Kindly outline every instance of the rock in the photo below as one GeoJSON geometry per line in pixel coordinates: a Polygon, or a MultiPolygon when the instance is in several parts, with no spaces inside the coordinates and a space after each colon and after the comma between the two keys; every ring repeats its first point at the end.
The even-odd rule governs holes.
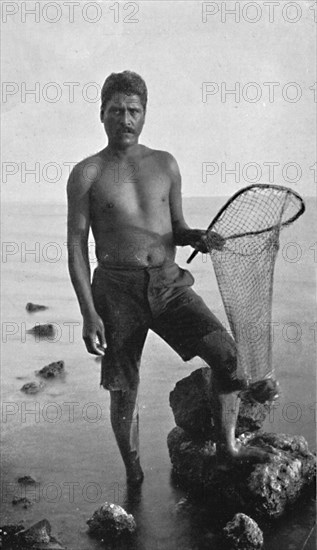
{"type": "Polygon", "coordinates": [[[273,458],[271,462],[262,466],[258,465],[252,472],[248,480],[249,490],[252,496],[256,510],[263,511],[271,517],[280,517],[284,512],[286,507],[296,502],[305,487],[307,487],[314,481],[316,474],[316,456],[309,451],[307,442],[303,436],[293,436],[284,434],[264,433],[255,437],[252,441],[252,445],[268,448],[273,448],[277,454],[273,458]]]}
{"type": "Polygon", "coordinates": [[[184,485],[195,492],[195,488],[200,492],[204,486],[208,489],[214,477],[219,477],[219,473],[216,468],[217,464],[216,450],[216,446],[212,441],[208,440],[203,442],[196,440],[192,440],[189,434],[179,427],[175,427],[168,435],[167,443],[173,468],[173,472],[180,480],[184,485]]]}
{"type": "Polygon", "coordinates": [[[194,439],[199,438],[210,438],[214,439],[214,429],[211,422],[212,412],[211,398],[212,378],[212,370],[208,367],[198,369],[185,378],[176,383],[174,390],[170,392],[170,405],[173,412],[176,425],[188,432],[194,439]]]}
{"type": "Polygon", "coordinates": [[[7,548],[11,547],[14,543],[16,534],[23,530],[24,530],[25,526],[21,521],[19,524],[7,524],[0,527],[0,540],[1,548],[7,548]]]}
{"type": "Polygon", "coordinates": [[[12,504],[15,505],[21,505],[26,509],[33,505],[32,501],[31,501],[26,497],[14,497],[12,501],[12,504]]]}
{"type": "Polygon", "coordinates": [[[48,308],[47,306],[36,304],[29,302],[28,302],[26,306],[26,310],[31,313],[39,311],[47,310],[48,308]]]}
{"type": "Polygon", "coordinates": [[[22,476],[17,479],[18,483],[25,485],[37,484],[35,483],[37,483],[35,479],[28,475],[24,475],[26,476],[22,476]]]}
{"type": "Polygon", "coordinates": [[[27,331],[27,333],[32,334],[35,336],[42,338],[54,338],[56,332],[55,328],[53,324],[46,324],[40,325],[42,324],[36,324],[36,325],[27,331]]]}
{"type": "Polygon", "coordinates": [[[261,430],[265,420],[270,411],[270,405],[267,403],[260,403],[253,400],[246,395],[242,395],[239,410],[239,412],[236,429],[236,435],[237,437],[245,433],[254,432],[261,430]]]}
{"type": "MultiPolygon", "coordinates": [[[[208,367],[203,367],[191,373],[188,377],[184,378],[177,383],[174,389],[170,394],[170,405],[173,411],[176,425],[180,427],[190,434],[193,439],[210,439],[214,440],[215,436],[212,417],[213,416],[212,393],[212,370],[208,367]]],[[[241,400],[236,431],[237,436],[243,433],[256,431],[261,428],[269,411],[269,405],[265,403],[261,404],[256,402],[246,395],[241,400]]]]}
{"type": "Polygon", "coordinates": [[[269,462],[261,464],[235,464],[226,471],[218,468],[215,444],[211,441],[204,441],[192,440],[189,434],[177,426],[168,434],[168,447],[174,473],[177,477],[178,481],[192,493],[203,494],[206,499],[220,504],[224,503],[229,511],[250,513],[259,517],[276,518],[282,515],[288,507],[296,502],[304,491],[312,482],[315,476],[316,458],[308,449],[307,441],[301,436],[294,436],[265,433],[244,439],[240,438],[244,445],[257,446],[273,453],[269,462]]]}
{"type": "Polygon", "coordinates": [[[16,543],[20,549],[23,544],[23,550],[30,548],[38,550],[64,550],[61,544],[57,540],[56,538],[51,536],[51,525],[47,519],[43,519],[30,527],[30,528],[20,531],[15,535],[16,543]]]}
{"type": "Polygon", "coordinates": [[[51,526],[47,519],[43,519],[30,527],[30,528],[24,530],[18,533],[18,539],[25,544],[30,546],[41,543],[46,543],[50,542],[51,526]]]}
{"type": "Polygon", "coordinates": [[[91,518],[87,522],[90,534],[100,537],[104,537],[115,538],[132,534],[136,528],[136,524],[133,515],[129,514],[119,505],[106,502],[96,510],[91,518]]]}
{"type": "Polygon", "coordinates": [[[45,388],[45,383],[43,382],[38,383],[36,382],[30,382],[23,385],[20,390],[21,391],[28,394],[35,394],[41,391],[45,388]]]}
{"type": "Polygon", "coordinates": [[[263,546],[264,541],[262,532],[255,521],[248,516],[242,513],[237,513],[231,521],[227,523],[223,530],[224,534],[224,538],[226,542],[232,550],[260,550],[263,546]]]}
{"type": "Polygon", "coordinates": [[[50,378],[59,376],[64,375],[65,371],[64,370],[64,361],[60,360],[62,361],[53,362],[46,366],[45,366],[40,370],[39,371],[35,371],[36,374],[44,378],[50,378]]]}

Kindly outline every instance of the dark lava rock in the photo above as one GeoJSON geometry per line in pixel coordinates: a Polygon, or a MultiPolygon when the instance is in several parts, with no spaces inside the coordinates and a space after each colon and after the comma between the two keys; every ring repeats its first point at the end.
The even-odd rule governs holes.
{"type": "Polygon", "coordinates": [[[174,474],[180,484],[187,488],[189,492],[202,494],[208,500],[215,502],[224,503],[226,508],[234,512],[242,511],[253,515],[271,518],[280,517],[288,506],[296,502],[306,487],[310,485],[315,477],[316,457],[309,452],[306,440],[301,436],[292,436],[266,433],[255,435],[245,439],[241,438],[242,444],[256,446],[272,452],[270,461],[262,464],[235,464],[226,470],[222,469],[217,461],[216,446],[212,441],[202,441],[192,440],[189,434],[177,426],[168,434],[168,446],[174,474]]]}
{"type": "MultiPolygon", "coordinates": [[[[195,371],[188,376],[177,382],[174,389],[170,394],[170,405],[173,411],[176,425],[180,427],[190,434],[193,439],[215,439],[213,423],[212,386],[212,370],[208,367],[203,367],[195,371]]],[[[261,404],[246,396],[242,395],[236,431],[237,436],[243,433],[256,431],[261,428],[270,409],[268,404],[261,404]]]]}
{"type": "Polygon", "coordinates": [[[35,479],[28,475],[24,475],[26,476],[22,476],[17,479],[18,483],[25,485],[32,485],[37,483],[35,479]]]}
{"type": "Polygon", "coordinates": [[[264,541],[262,532],[255,521],[248,516],[242,513],[237,513],[232,520],[233,521],[228,522],[224,528],[224,538],[230,550],[260,550],[263,546],[264,541]]]}
{"type": "Polygon", "coordinates": [[[14,497],[12,501],[12,504],[15,505],[21,505],[26,509],[33,505],[32,501],[31,501],[26,497],[14,497]]]}
{"type": "Polygon", "coordinates": [[[49,522],[45,519],[43,519],[29,528],[30,529],[25,529],[24,523],[3,525],[0,529],[0,536],[1,548],[11,550],[26,550],[30,549],[37,550],[65,550],[65,548],[59,543],[55,537],[51,536],[51,527],[49,522]]]}
{"type": "Polygon", "coordinates": [[[41,543],[49,543],[50,541],[51,530],[51,526],[47,519],[43,519],[30,527],[30,528],[22,531],[17,534],[18,539],[26,545],[30,546],[41,543]]]}
{"type": "Polygon", "coordinates": [[[170,405],[173,412],[176,425],[188,432],[194,438],[214,438],[214,431],[211,420],[212,416],[212,398],[211,394],[212,382],[212,371],[208,366],[195,371],[185,378],[177,382],[174,390],[170,392],[170,405]]]}
{"type": "Polygon", "coordinates": [[[28,302],[26,306],[26,310],[31,313],[39,311],[47,310],[48,308],[47,306],[36,304],[29,302],[28,302]]]}
{"type": "Polygon", "coordinates": [[[45,388],[45,383],[43,382],[38,383],[36,382],[30,382],[23,385],[20,390],[21,391],[27,394],[35,394],[41,391],[45,388]]]}
{"type": "Polygon", "coordinates": [[[16,534],[23,530],[24,530],[25,527],[23,523],[18,523],[20,524],[7,524],[0,527],[0,542],[1,548],[11,548],[14,543],[16,534]]]}
{"type": "Polygon", "coordinates": [[[104,537],[115,538],[132,534],[136,529],[136,524],[133,516],[129,514],[119,505],[106,502],[96,510],[91,518],[87,522],[91,534],[98,537],[104,537]]]}
{"type": "Polygon", "coordinates": [[[43,519],[30,527],[30,528],[18,532],[15,537],[17,546],[17,548],[23,548],[23,550],[29,549],[44,550],[64,550],[62,546],[55,537],[51,536],[51,525],[47,519],[43,519]]]}
{"type": "Polygon", "coordinates": [[[41,338],[46,338],[44,337],[50,338],[54,338],[56,333],[56,332],[55,328],[53,324],[46,324],[40,325],[42,324],[37,324],[29,330],[27,331],[28,333],[41,338]]]}
{"type": "Polygon", "coordinates": [[[64,370],[64,361],[60,360],[62,361],[53,362],[48,365],[43,367],[41,370],[37,371],[36,370],[36,374],[43,377],[44,378],[50,378],[59,376],[64,375],[65,371],[64,370]]]}

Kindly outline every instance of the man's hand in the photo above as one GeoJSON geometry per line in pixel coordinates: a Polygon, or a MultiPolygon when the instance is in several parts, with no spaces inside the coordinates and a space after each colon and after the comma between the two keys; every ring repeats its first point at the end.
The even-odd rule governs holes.
{"type": "Polygon", "coordinates": [[[96,312],[93,314],[85,315],[83,319],[83,339],[85,343],[88,352],[95,355],[102,356],[105,354],[104,348],[106,348],[106,344],[104,328],[103,322],[96,312]]]}
{"type": "Polygon", "coordinates": [[[209,252],[210,248],[213,248],[221,251],[225,243],[225,239],[215,232],[211,232],[207,233],[206,231],[197,229],[193,229],[188,231],[188,244],[192,246],[195,249],[200,252],[205,253],[209,252]]]}

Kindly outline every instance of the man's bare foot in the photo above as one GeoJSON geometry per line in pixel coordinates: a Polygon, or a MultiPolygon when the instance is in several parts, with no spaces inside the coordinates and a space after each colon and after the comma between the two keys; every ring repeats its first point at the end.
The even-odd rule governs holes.
{"type": "Polygon", "coordinates": [[[126,465],[127,480],[127,484],[130,486],[136,486],[140,485],[143,481],[144,477],[144,474],[142,468],[141,469],[139,458],[138,458],[132,462],[128,465],[126,465]]]}
{"type": "Polygon", "coordinates": [[[218,467],[220,469],[230,469],[236,465],[248,464],[255,463],[263,463],[270,462],[272,458],[272,453],[258,447],[247,445],[243,445],[237,440],[235,446],[229,449],[224,445],[218,445],[217,451],[218,467]]]}

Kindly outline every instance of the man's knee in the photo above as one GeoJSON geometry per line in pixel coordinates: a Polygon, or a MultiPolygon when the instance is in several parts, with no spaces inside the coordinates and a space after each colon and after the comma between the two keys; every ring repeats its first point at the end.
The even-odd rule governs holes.
{"type": "Polygon", "coordinates": [[[197,348],[197,355],[207,362],[212,368],[216,361],[224,365],[233,364],[235,367],[236,361],[236,346],[234,341],[230,335],[224,330],[215,331],[203,337],[197,348]]]}

